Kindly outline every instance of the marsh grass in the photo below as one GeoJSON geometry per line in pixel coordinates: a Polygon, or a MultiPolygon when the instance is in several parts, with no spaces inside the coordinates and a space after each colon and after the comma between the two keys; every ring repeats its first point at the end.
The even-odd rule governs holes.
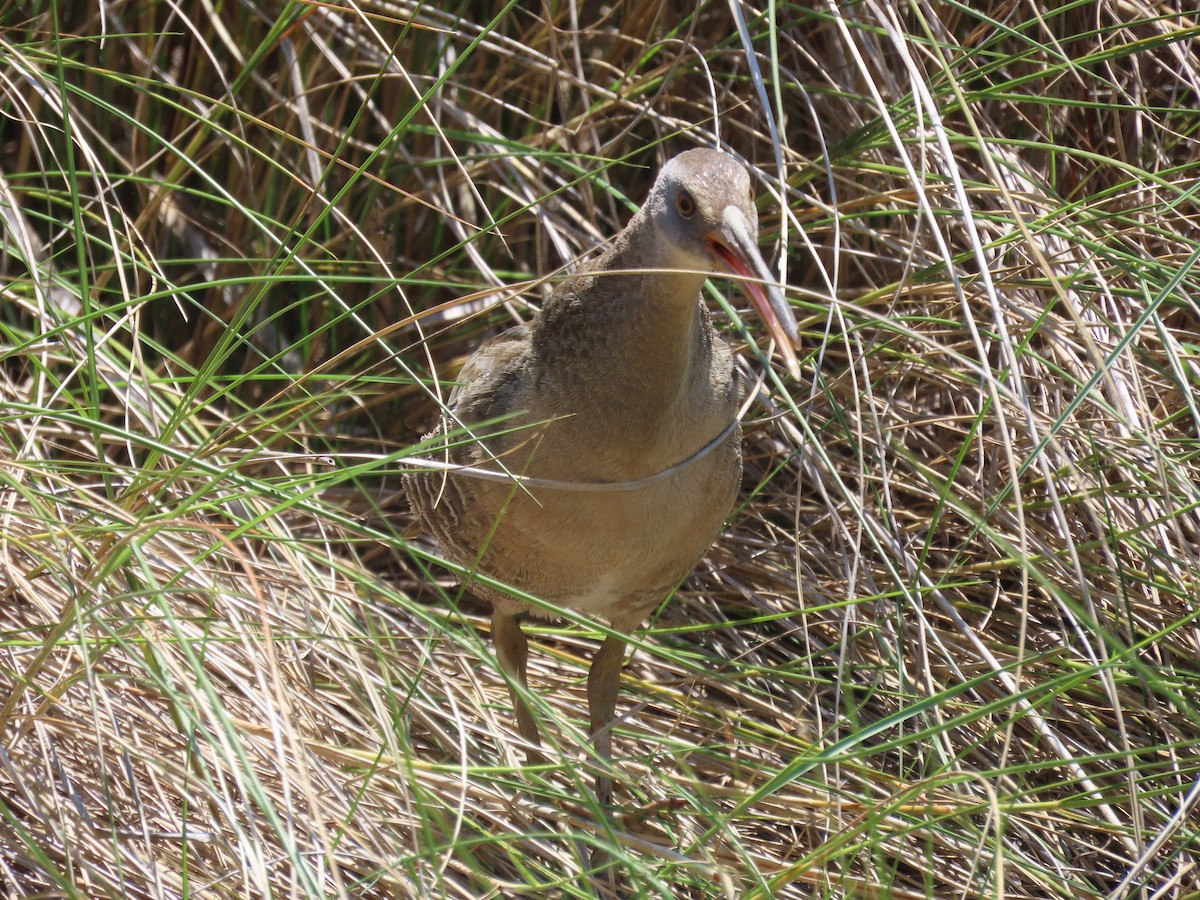
{"type": "MultiPolygon", "coordinates": [[[[141,4],[100,2],[0,7],[0,214],[0,435],[0,889],[9,896],[587,897],[605,890],[587,871],[588,847],[606,846],[632,895],[648,897],[1199,897],[1200,539],[1197,18],[1165,3],[776,5],[770,20],[741,5],[679,5],[141,4]],[[745,492],[724,537],[633,642],[616,742],[620,812],[613,828],[590,801],[583,676],[595,636],[583,622],[537,627],[530,671],[553,762],[526,770],[482,614],[409,525],[398,478],[469,349],[502,325],[529,317],[563,272],[622,225],[666,157],[716,141],[758,166],[764,249],[783,265],[805,331],[806,381],[767,380],[747,422],[745,492]]],[[[750,319],[725,327],[751,384],[764,373],[750,319]]]]}

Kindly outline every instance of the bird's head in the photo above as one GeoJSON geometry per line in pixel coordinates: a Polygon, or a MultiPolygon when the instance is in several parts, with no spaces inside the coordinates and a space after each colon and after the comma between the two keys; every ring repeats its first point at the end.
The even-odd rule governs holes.
{"type": "Polygon", "coordinates": [[[656,255],[669,267],[704,272],[718,268],[745,279],[741,282],[783,355],[793,377],[800,377],[799,365],[794,351],[798,336],[797,322],[780,288],[758,250],[758,220],[752,183],[746,168],[728,154],[708,149],[691,149],[671,159],[660,172],[643,209],[660,243],[656,255]]]}

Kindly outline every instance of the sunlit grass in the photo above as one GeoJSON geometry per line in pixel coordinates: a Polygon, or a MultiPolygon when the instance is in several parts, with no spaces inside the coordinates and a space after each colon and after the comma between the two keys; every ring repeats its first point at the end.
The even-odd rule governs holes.
{"type": "MultiPolygon", "coordinates": [[[[1138,4],[774,7],[772,19],[709,2],[675,22],[657,6],[374,6],[197,7],[114,3],[24,6],[0,12],[0,440],[0,884],[7,895],[360,897],[603,896],[588,849],[605,847],[632,897],[1196,897],[1199,754],[1200,343],[1195,22],[1138,4]],[[724,537],[631,643],[615,740],[619,811],[607,820],[591,801],[584,678],[597,633],[580,620],[534,626],[530,681],[552,761],[525,768],[485,617],[410,524],[399,480],[468,352],[496,328],[528,317],[576,262],[622,226],[664,160],[688,146],[719,144],[756,166],[764,253],[782,260],[805,335],[806,379],[785,387],[769,372],[747,422],[745,490],[724,537]]],[[[747,385],[765,374],[752,316],[721,325],[742,356],[747,385]]]]}

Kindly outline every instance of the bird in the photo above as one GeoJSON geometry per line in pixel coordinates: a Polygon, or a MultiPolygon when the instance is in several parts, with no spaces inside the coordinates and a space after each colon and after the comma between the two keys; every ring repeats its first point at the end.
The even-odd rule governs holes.
{"type": "Polygon", "coordinates": [[[720,533],[740,489],[742,460],[739,408],[743,394],[728,345],[716,332],[701,291],[714,269],[738,276],[795,379],[799,377],[797,320],[758,249],[758,219],[750,171],[723,151],[696,147],[676,155],[661,168],[643,205],[597,260],[559,285],[529,322],[511,327],[482,344],[464,365],[431,439],[441,440],[441,464],[406,474],[405,487],[415,519],[438,544],[443,556],[467,572],[469,589],[492,606],[491,634],[498,663],[506,673],[518,731],[526,746],[526,763],[543,762],[538,724],[526,701],[528,644],[519,619],[527,614],[546,618],[556,607],[610,623],[591,664],[587,681],[590,734],[600,766],[595,789],[600,804],[612,805],[612,730],[628,636],[692,570],[720,533]],[[479,573],[544,601],[549,610],[470,577],[479,573]]]}

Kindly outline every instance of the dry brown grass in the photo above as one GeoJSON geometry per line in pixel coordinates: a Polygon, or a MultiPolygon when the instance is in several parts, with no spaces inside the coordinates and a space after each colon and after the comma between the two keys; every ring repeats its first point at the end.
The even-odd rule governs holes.
{"type": "MultiPolygon", "coordinates": [[[[0,891],[12,896],[445,897],[592,896],[585,845],[611,844],[631,895],[650,897],[1200,897],[1200,606],[1200,404],[1197,20],[1164,3],[1035,4],[779,6],[772,26],[743,7],[756,73],[727,4],[464,6],[457,13],[404,4],[172,5],[104,1],[74,9],[25,3],[0,8],[0,330],[0,692],[0,891]],[[554,281],[522,284],[573,262],[619,228],[665,157],[716,140],[759,167],[764,246],[783,259],[806,330],[810,381],[764,388],[747,429],[746,499],[723,539],[638,640],[621,696],[617,830],[589,804],[582,676],[591,637],[576,625],[539,629],[531,665],[555,762],[524,772],[483,618],[407,526],[397,473],[435,411],[439,388],[484,333],[530,312],[554,281]]],[[[748,381],[764,367],[747,351],[748,381]]]]}

